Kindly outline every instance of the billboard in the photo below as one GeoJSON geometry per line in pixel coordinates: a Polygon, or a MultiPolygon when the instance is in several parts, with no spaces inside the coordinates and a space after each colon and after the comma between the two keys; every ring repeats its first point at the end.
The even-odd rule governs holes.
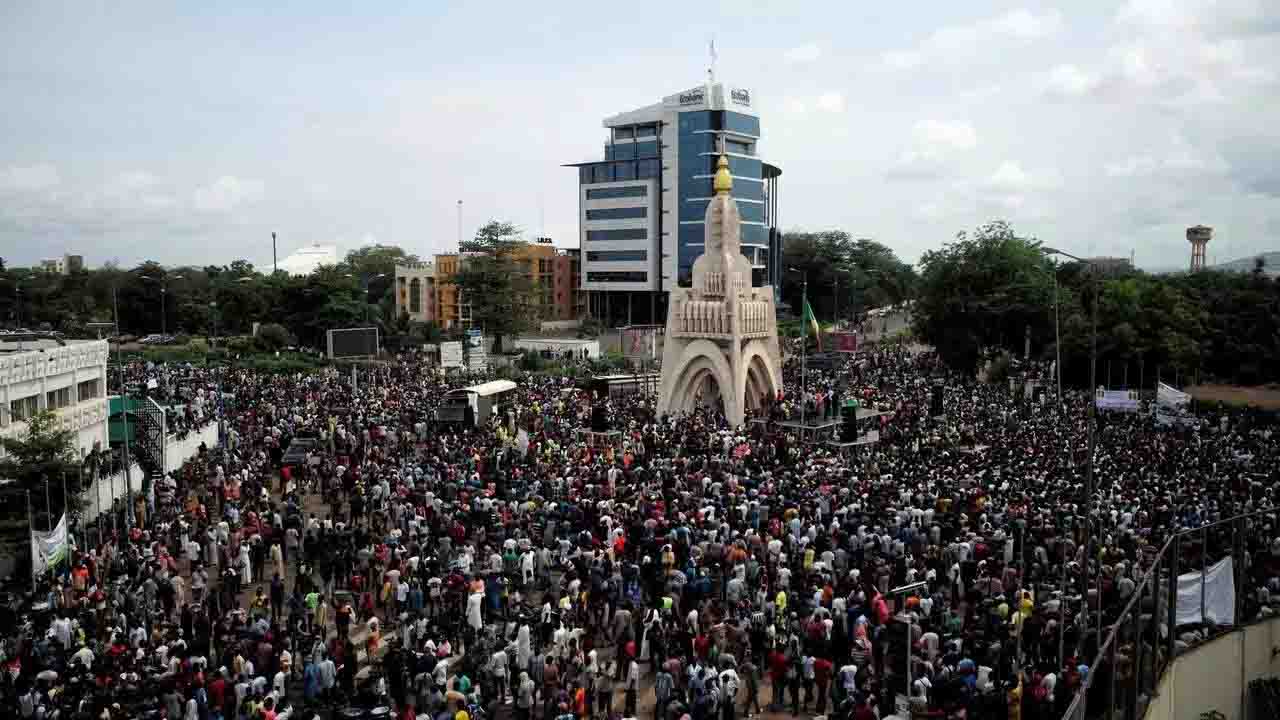
{"type": "Polygon", "coordinates": [[[621,331],[622,351],[625,358],[646,361],[655,361],[658,356],[659,339],[664,332],[664,326],[657,325],[623,327],[621,331]]]}
{"type": "Polygon", "coordinates": [[[327,342],[328,358],[335,359],[365,357],[374,357],[378,354],[379,346],[379,333],[376,327],[333,329],[327,332],[327,342]]]}
{"type": "Polygon", "coordinates": [[[858,342],[856,333],[850,332],[830,332],[832,342],[831,345],[831,350],[835,352],[849,353],[853,353],[857,351],[858,342]]]}
{"type": "Polygon", "coordinates": [[[444,368],[461,368],[464,366],[463,361],[463,351],[462,342],[458,341],[444,342],[440,344],[440,365],[444,368]]]}

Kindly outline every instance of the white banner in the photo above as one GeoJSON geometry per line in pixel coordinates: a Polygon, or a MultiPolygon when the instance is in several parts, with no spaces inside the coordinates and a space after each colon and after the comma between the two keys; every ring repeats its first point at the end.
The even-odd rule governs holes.
{"type": "Polygon", "coordinates": [[[440,363],[443,368],[463,368],[463,348],[462,343],[458,341],[446,342],[440,344],[440,363]]]}
{"type": "Polygon", "coordinates": [[[1153,410],[1157,423],[1164,425],[1178,424],[1189,425],[1193,424],[1195,420],[1189,411],[1190,396],[1162,382],[1158,384],[1157,401],[1153,410]]]}
{"type": "Polygon", "coordinates": [[[31,531],[33,575],[40,578],[50,569],[67,560],[68,546],[66,515],[64,514],[52,531],[44,532],[31,531]]]}
{"type": "Polygon", "coordinates": [[[1176,621],[1178,626],[1202,623],[1205,619],[1219,625],[1235,625],[1235,597],[1233,559],[1228,557],[1209,567],[1205,574],[1205,586],[1203,591],[1204,607],[1204,616],[1201,615],[1201,572],[1196,572],[1178,575],[1176,621]]]}
{"type": "Polygon", "coordinates": [[[1099,389],[1096,393],[1095,400],[1097,408],[1101,410],[1112,410],[1130,412],[1137,412],[1139,405],[1138,392],[1129,390],[1107,390],[1099,389]]]}

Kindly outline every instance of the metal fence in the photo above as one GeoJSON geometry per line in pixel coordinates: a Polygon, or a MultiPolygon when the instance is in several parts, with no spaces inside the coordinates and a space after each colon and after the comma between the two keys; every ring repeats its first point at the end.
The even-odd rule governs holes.
{"type": "MultiPolygon", "coordinates": [[[[1246,594],[1251,590],[1246,581],[1245,545],[1250,529],[1266,517],[1276,528],[1280,510],[1267,510],[1239,515],[1174,534],[1145,563],[1147,569],[1120,613],[1111,617],[1098,596],[1096,607],[1085,597],[1090,623],[1078,655],[1083,655],[1102,629],[1106,636],[1098,645],[1083,682],[1062,716],[1062,720],[1108,719],[1140,720],[1157,689],[1164,673],[1178,655],[1251,622],[1254,618],[1245,618],[1246,594]],[[1227,557],[1233,557],[1234,624],[1219,624],[1209,621],[1206,570],[1227,557]],[[1177,624],[1179,573],[1200,572],[1200,623],[1177,624]]],[[[1239,717],[1244,718],[1247,688],[1241,685],[1239,717]]]]}

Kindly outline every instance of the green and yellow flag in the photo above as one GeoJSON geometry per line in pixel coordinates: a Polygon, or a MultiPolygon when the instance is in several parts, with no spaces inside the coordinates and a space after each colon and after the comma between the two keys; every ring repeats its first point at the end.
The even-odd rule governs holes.
{"type": "Polygon", "coordinates": [[[806,330],[806,334],[811,333],[816,337],[819,351],[822,352],[822,346],[820,329],[810,304],[805,299],[804,303],[802,317],[802,325],[806,330]]]}

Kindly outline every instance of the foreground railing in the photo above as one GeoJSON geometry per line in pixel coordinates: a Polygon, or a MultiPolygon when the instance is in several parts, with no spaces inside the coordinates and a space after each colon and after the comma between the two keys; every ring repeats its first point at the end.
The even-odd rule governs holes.
{"type": "MultiPolygon", "coordinates": [[[[1062,720],[1084,720],[1097,718],[1139,720],[1157,691],[1161,678],[1178,655],[1253,621],[1243,618],[1246,594],[1252,591],[1245,582],[1244,548],[1250,525],[1258,518],[1271,518],[1276,528],[1280,510],[1270,509],[1236,516],[1173,534],[1159,549],[1121,612],[1113,619],[1107,619],[1099,596],[1096,611],[1086,594],[1084,611],[1091,613],[1089,630],[1083,635],[1082,647],[1098,636],[1098,622],[1107,633],[1098,646],[1083,682],[1062,716],[1062,720]],[[1183,570],[1192,571],[1199,565],[1200,623],[1184,623],[1182,628],[1199,627],[1196,637],[1185,643],[1179,639],[1177,614],[1178,602],[1178,576],[1183,570]],[[1233,560],[1231,567],[1234,604],[1229,624],[1210,621],[1208,570],[1230,556],[1233,560]],[[1210,563],[1210,536],[1222,541],[1230,533],[1230,551],[1219,551],[1210,563]],[[1182,568],[1184,553],[1199,549],[1199,562],[1182,568]],[[1161,635],[1162,625],[1168,631],[1161,635]]],[[[1242,683],[1238,718],[1245,718],[1247,688],[1242,683]]]]}

